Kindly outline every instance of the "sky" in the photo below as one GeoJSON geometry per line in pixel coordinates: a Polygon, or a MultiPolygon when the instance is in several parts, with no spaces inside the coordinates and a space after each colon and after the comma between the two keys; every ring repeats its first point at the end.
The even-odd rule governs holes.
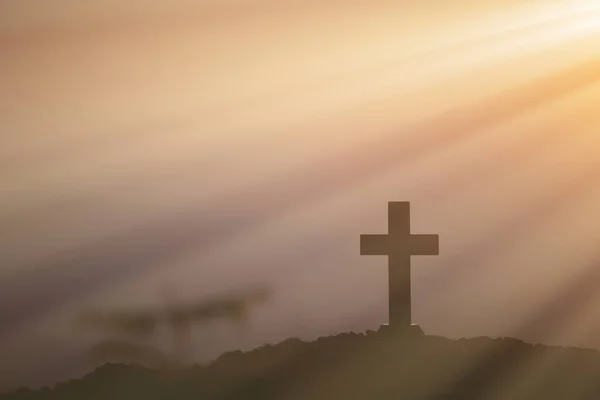
{"type": "Polygon", "coordinates": [[[413,258],[413,319],[428,333],[451,337],[512,336],[531,341],[600,347],[598,256],[600,148],[600,6],[594,1],[295,1],[150,1],[0,0],[0,293],[0,387],[47,384],[84,373],[83,352],[96,339],[73,329],[73,315],[89,307],[139,307],[161,304],[161,287],[174,284],[182,301],[263,284],[273,290],[273,300],[255,309],[244,330],[219,323],[194,331],[194,358],[203,363],[230,349],[246,349],[296,336],[309,341],[319,336],[377,328],[387,321],[387,264],[385,258],[359,256],[359,235],[386,232],[388,201],[412,201],[412,232],[440,234],[440,256],[413,258]]]}

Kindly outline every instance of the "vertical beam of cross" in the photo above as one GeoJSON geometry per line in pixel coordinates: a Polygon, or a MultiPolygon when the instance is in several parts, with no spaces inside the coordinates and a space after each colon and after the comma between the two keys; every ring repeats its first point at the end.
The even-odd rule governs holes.
{"type": "Polygon", "coordinates": [[[411,234],[410,221],[410,202],[388,202],[388,234],[376,234],[360,235],[361,241],[360,245],[361,255],[388,255],[389,315],[389,323],[391,327],[408,327],[412,324],[411,307],[411,255],[439,255],[439,235],[431,235],[411,234]]]}

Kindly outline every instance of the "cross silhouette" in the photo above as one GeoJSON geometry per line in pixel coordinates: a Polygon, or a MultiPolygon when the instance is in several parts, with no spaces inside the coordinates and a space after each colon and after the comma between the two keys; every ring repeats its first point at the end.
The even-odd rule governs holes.
{"type": "Polygon", "coordinates": [[[411,323],[411,255],[439,255],[439,235],[417,235],[411,234],[410,225],[410,202],[388,202],[388,234],[373,234],[361,235],[360,247],[361,255],[388,255],[389,291],[389,321],[390,327],[410,327],[411,323]]]}

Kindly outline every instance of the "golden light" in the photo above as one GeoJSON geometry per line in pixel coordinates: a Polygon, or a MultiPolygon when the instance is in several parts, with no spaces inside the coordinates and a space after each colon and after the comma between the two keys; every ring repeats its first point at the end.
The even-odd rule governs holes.
{"type": "MultiPolygon", "coordinates": [[[[585,260],[593,253],[595,186],[594,173],[599,152],[597,106],[600,102],[597,73],[600,57],[600,4],[597,0],[527,1],[492,4],[470,0],[404,7],[398,2],[352,0],[348,2],[276,1],[214,3],[179,0],[169,3],[132,1],[80,2],[61,0],[61,7],[0,6],[0,50],[7,55],[0,63],[0,88],[6,101],[0,106],[0,226],[7,227],[0,259],[0,305],[23,299],[16,286],[32,296],[22,303],[29,312],[10,328],[6,342],[14,353],[39,340],[69,340],[63,322],[83,303],[151,297],[158,282],[175,275],[187,291],[208,291],[252,278],[268,280],[284,292],[271,316],[264,317],[264,335],[293,335],[287,308],[332,321],[320,298],[304,297],[343,275],[345,280],[327,294],[340,320],[353,321],[379,307],[378,296],[385,287],[381,268],[367,268],[358,259],[353,235],[360,230],[380,231],[370,210],[392,198],[410,198],[421,204],[423,230],[440,229],[444,244],[441,258],[414,273],[423,324],[439,334],[455,335],[454,324],[474,335],[513,330],[539,313],[540,298],[515,313],[503,296],[511,290],[522,303],[532,294],[549,297],[586,274],[585,260]],[[535,283],[538,262],[560,269],[559,260],[576,260],[580,269],[551,271],[542,283],[535,283]],[[474,296],[507,318],[497,323],[482,323],[474,296]],[[146,249],[166,249],[147,259],[112,255],[111,249],[146,249]],[[502,285],[505,263],[523,271],[517,284],[502,285]],[[506,246],[477,254],[474,243],[492,243],[500,236],[506,246]],[[561,248],[564,227],[582,232],[561,248]],[[535,252],[543,245],[556,247],[557,258],[535,252]],[[471,269],[453,260],[477,260],[471,269]],[[48,271],[47,259],[55,260],[56,275],[48,271]],[[314,249],[325,242],[329,246],[326,254],[314,249]],[[311,260],[304,260],[298,249],[307,249],[311,260]],[[530,228],[519,225],[518,220],[532,221],[530,228]],[[351,292],[364,285],[363,297],[351,292]],[[94,265],[97,259],[117,266],[94,265]],[[279,331],[269,330],[276,318],[279,331]]],[[[594,308],[586,304],[568,332],[548,333],[572,339],[585,334],[594,308]]]]}

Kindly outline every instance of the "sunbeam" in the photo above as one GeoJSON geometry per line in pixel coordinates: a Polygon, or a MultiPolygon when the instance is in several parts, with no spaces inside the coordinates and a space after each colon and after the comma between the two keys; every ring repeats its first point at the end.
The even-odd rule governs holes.
{"type": "MultiPolygon", "coordinates": [[[[390,200],[413,202],[414,231],[440,233],[440,257],[414,262],[414,315],[426,330],[451,337],[508,334],[525,340],[600,346],[596,296],[595,203],[599,193],[600,5],[597,0],[499,1],[452,0],[448,2],[365,0],[148,1],[132,0],[0,1],[0,227],[0,354],[0,387],[44,380],[20,354],[36,348],[40,365],[56,366],[58,354],[71,366],[88,343],[65,328],[72,315],[85,306],[151,304],[163,282],[176,281],[183,299],[268,282],[276,297],[253,317],[256,329],[242,338],[221,326],[194,333],[194,340],[211,342],[189,356],[203,363],[232,348],[249,348],[294,336],[315,337],[347,330],[365,331],[386,318],[387,276],[381,260],[362,261],[358,247],[359,232],[385,229],[384,206],[390,200]]],[[[565,360],[553,354],[514,364],[480,392],[483,398],[525,398],[565,360]]],[[[341,388],[357,364],[374,361],[379,348],[366,346],[341,367],[326,371],[302,392],[311,399],[330,385],[341,388]]],[[[431,385],[443,389],[448,381],[486,369],[500,352],[496,347],[467,358],[453,376],[430,376],[431,385]]],[[[580,395],[594,384],[582,376],[580,395]]]]}

